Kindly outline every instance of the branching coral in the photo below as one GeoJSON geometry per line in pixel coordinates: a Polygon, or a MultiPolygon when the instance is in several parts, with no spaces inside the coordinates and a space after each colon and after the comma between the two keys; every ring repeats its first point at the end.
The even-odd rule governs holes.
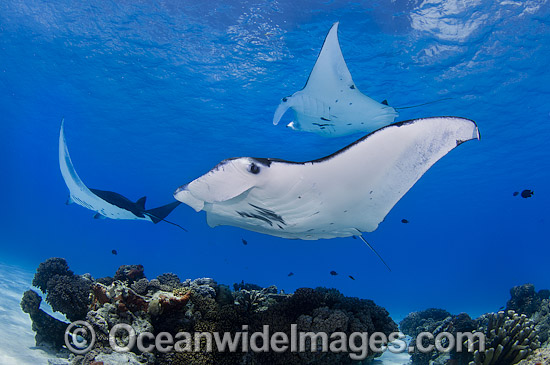
{"type": "Polygon", "coordinates": [[[265,310],[267,308],[263,304],[267,301],[267,297],[260,291],[256,290],[249,291],[244,289],[236,293],[235,304],[241,306],[245,311],[250,312],[265,310]]]}
{"type": "MultiPolygon", "coordinates": [[[[479,329],[486,334],[486,351],[482,352],[477,349],[474,353],[474,361],[470,362],[470,365],[478,364],[489,365],[512,365],[527,357],[534,350],[541,346],[540,345],[534,323],[528,319],[526,315],[519,315],[510,309],[508,312],[501,311],[497,313],[486,314],[480,318],[484,326],[479,329]]],[[[479,342],[473,345],[479,348],[479,342]]]]}

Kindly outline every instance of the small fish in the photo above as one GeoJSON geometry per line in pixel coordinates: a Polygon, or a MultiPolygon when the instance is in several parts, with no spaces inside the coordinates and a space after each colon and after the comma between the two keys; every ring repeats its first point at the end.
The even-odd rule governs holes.
{"type": "Polygon", "coordinates": [[[517,191],[513,193],[513,195],[514,197],[518,195],[520,193],[518,192],[517,191]]]}
{"type": "Polygon", "coordinates": [[[338,273],[334,271],[330,271],[330,274],[334,276],[338,275],[338,273]]]}
{"type": "Polygon", "coordinates": [[[409,223],[410,222],[406,219],[402,219],[401,222],[405,224],[409,223]]]}
{"type": "Polygon", "coordinates": [[[524,198],[528,198],[532,196],[535,193],[531,190],[527,189],[521,192],[521,196],[524,198]]]}
{"type": "Polygon", "coordinates": [[[355,279],[352,275],[348,275],[350,279],[355,280],[355,279]]]}
{"type": "Polygon", "coordinates": [[[245,239],[242,239],[242,243],[246,246],[248,243],[245,239]]]}
{"type": "Polygon", "coordinates": [[[114,249],[111,251],[113,255],[117,255],[118,254],[117,250],[114,249]]]}
{"type": "Polygon", "coordinates": [[[291,271],[288,275],[288,277],[290,277],[294,275],[293,271],[292,273],[291,271]]]}

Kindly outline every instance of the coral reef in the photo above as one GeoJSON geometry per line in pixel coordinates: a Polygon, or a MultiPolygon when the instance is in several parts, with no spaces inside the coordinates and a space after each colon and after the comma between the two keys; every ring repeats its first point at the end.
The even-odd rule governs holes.
{"type": "Polygon", "coordinates": [[[36,346],[44,348],[51,351],[56,352],[60,350],[64,344],[64,333],[68,323],[66,323],[54,318],[39,308],[42,298],[35,292],[31,290],[27,290],[24,294],[20,304],[23,312],[28,313],[32,321],[32,328],[34,332],[36,332],[35,338],[36,346]]]}
{"type": "Polygon", "coordinates": [[[149,286],[149,282],[146,278],[142,278],[137,281],[135,281],[132,285],[131,283],[131,288],[138,294],[146,294],[149,286]]]}
{"type": "Polygon", "coordinates": [[[77,276],[55,275],[47,281],[47,294],[46,301],[51,305],[52,309],[65,314],[70,321],[84,319],[88,311],[89,301],[90,282],[83,277],[77,276]]]}
{"type": "Polygon", "coordinates": [[[115,280],[126,282],[130,284],[145,277],[144,271],[144,267],[141,265],[123,265],[118,268],[115,274],[114,279],[115,280]]]}
{"type": "Polygon", "coordinates": [[[451,314],[445,310],[436,308],[430,308],[425,310],[411,313],[401,321],[399,325],[402,332],[414,338],[421,332],[425,332],[436,328],[440,323],[442,321],[451,316],[451,314]]]}
{"type": "Polygon", "coordinates": [[[474,342],[472,352],[464,351],[460,353],[453,351],[442,354],[435,351],[428,353],[414,352],[411,356],[412,363],[416,365],[437,364],[445,364],[452,363],[456,364],[510,365],[518,363],[527,364],[523,359],[543,356],[544,352],[534,352],[543,344],[544,348],[548,346],[550,329],[550,303],[548,290],[543,290],[536,292],[532,283],[514,287],[510,290],[511,298],[507,304],[507,310],[483,315],[474,321],[467,314],[451,315],[443,310],[433,309],[409,314],[400,324],[403,332],[413,337],[411,345],[415,346],[415,337],[421,332],[426,331],[436,335],[443,331],[453,333],[481,332],[486,336],[485,351],[480,351],[480,345],[479,341],[474,342]],[[517,308],[518,313],[509,308],[517,308]]]}
{"type": "Polygon", "coordinates": [[[550,290],[546,289],[543,289],[536,292],[533,284],[525,284],[523,285],[514,287],[510,290],[511,298],[507,303],[507,309],[512,310],[520,314],[525,314],[535,323],[535,327],[538,332],[540,341],[543,347],[548,347],[550,344],[550,290]]]}
{"type": "Polygon", "coordinates": [[[529,356],[531,352],[540,347],[540,345],[534,323],[524,314],[520,315],[511,310],[506,312],[502,311],[495,313],[491,313],[483,316],[478,320],[483,324],[478,330],[486,334],[486,352],[480,352],[477,348],[474,354],[474,359],[470,364],[498,365],[499,364],[515,364],[529,356]]]}
{"type": "Polygon", "coordinates": [[[510,289],[511,299],[507,302],[506,309],[515,311],[516,313],[525,314],[528,316],[530,316],[539,310],[542,300],[546,293],[547,292],[543,291],[542,296],[535,292],[535,288],[533,284],[525,284],[520,286],[516,286],[510,289]]]}
{"type": "MultiPolygon", "coordinates": [[[[416,338],[420,332],[429,332],[436,336],[442,332],[448,332],[454,335],[458,332],[470,332],[477,328],[477,324],[466,314],[453,315],[442,309],[430,308],[423,311],[410,313],[407,317],[400,322],[400,328],[403,333],[412,337],[411,344],[414,350],[411,355],[412,363],[416,365],[439,364],[443,364],[452,358],[457,361],[461,354],[451,353],[453,354],[441,354],[436,350],[426,353],[418,351],[416,344],[416,338]]],[[[422,338],[422,344],[424,347],[430,344],[430,340],[426,338],[422,338]]],[[[458,363],[463,364],[464,360],[458,363]]],[[[466,363],[470,362],[468,358],[466,363]]]]}
{"type": "Polygon", "coordinates": [[[216,293],[217,283],[213,279],[209,278],[199,278],[194,280],[187,279],[183,284],[184,287],[188,287],[195,293],[199,295],[212,298],[216,298],[216,293]]]}
{"type": "MultiPolygon", "coordinates": [[[[40,265],[34,280],[47,294],[55,308],[71,319],[85,319],[96,332],[96,340],[91,350],[83,355],[70,355],[70,364],[83,365],[104,363],[157,364],[344,364],[358,363],[349,357],[347,352],[335,353],[318,351],[302,353],[287,351],[282,353],[266,352],[232,352],[205,351],[206,339],[200,341],[202,350],[197,352],[140,352],[114,353],[109,342],[109,334],[116,324],[128,324],[136,331],[136,335],[147,332],[157,334],[164,332],[175,334],[182,331],[192,334],[207,332],[227,332],[233,335],[246,329],[251,333],[262,331],[264,325],[270,326],[270,332],[284,332],[290,337],[290,325],[296,323],[298,331],[336,331],[348,334],[356,331],[389,333],[398,329],[386,310],[369,300],[346,297],[334,289],[316,288],[300,288],[293,294],[283,294],[274,286],[263,288],[253,284],[236,284],[233,292],[226,285],[219,285],[211,278],[188,279],[182,282],[175,274],[167,273],[149,281],[145,278],[143,265],[122,265],[113,277],[94,280],[88,275],[74,275],[64,259],[54,258],[40,265]]],[[[40,299],[36,293],[30,292],[23,297],[22,306],[36,323],[33,328],[38,332],[43,320],[37,316],[40,299]]],[[[62,345],[60,337],[68,324],[61,322],[56,325],[57,334],[52,337],[56,347],[62,345]]],[[[124,344],[130,339],[126,331],[116,331],[115,343],[124,344]]],[[[369,352],[367,360],[379,355],[369,352]]],[[[263,347],[263,339],[257,344],[263,347]]]]}
{"type": "MultiPolygon", "coordinates": [[[[152,280],[146,279],[142,265],[124,265],[119,267],[114,276],[94,280],[89,274],[75,275],[63,258],[52,258],[40,264],[32,283],[42,290],[53,309],[65,314],[71,321],[85,319],[95,331],[96,341],[87,354],[69,356],[70,365],[108,364],[160,365],[169,364],[348,364],[367,362],[380,355],[371,351],[363,361],[351,359],[348,352],[321,351],[323,335],[305,338],[306,346],[316,346],[317,350],[303,352],[245,351],[219,351],[215,345],[211,351],[207,351],[208,336],[199,339],[200,351],[163,352],[156,350],[141,353],[136,348],[132,352],[120,353],[114,352],[109,341],[109,334],[116,325],[125,324],[132,327],[137,336],[147,332],[157,336],[160,332],[198,334],[228,333],[234,336],[238,333],[261,333],[267,325],[271,334],[279,332],[291,337],[291,324],[295,324],[295,331],[303,333],[341,333],[347,336],[354,332],[370,333],[381,332],[387,335],[398,330],[387,311],[370,300],[346,297],[337,290],[324,288],[299,288],[292,294],[285,294],[274,286],[265,288],[249,283],[234,284],[234,291],[210,278],[187,279],[182,282],[174,273],[165,273],[152,280]]],[[[436,336],[441,332],[458,333],[482,332],[486,335],[485,352],[478,341],[474,342],[472,351],[440,353],[436,350],[425,354],[415,349],[411,355],[412,364],[501,365],[547,363],[548,351],[539,350],[542,341],[548,347],[550,328],[550,290],[537,291],[531,283],[512,288],[506,311],[486,314],[474,320],[464,313],[454,315],[442,309],[432,308],[419,312],[410,313],[400,324],[402,332],[412,337],[411,346],[415,347],[419,332],[429,332],[436,336]]],[[[21,309],[31,316],[37,345],[57,352],[64,346],[64,332],[68,324],[53,318],[40,309],[41,298],[36,292],[26,291],[21,302],[21,309]]],[[[127,343],[131,336],[125,331],[117,331],[114,335],[115,342],[122,345],[127,343]]],[[[266,345],[261,337],[255,344],[260,348],[266,345]]],[[[431,340],[424,338],[421,345],[427,346],[431,340]]]]}
{"type": "Polygon", "coordinates": [[[165,273],[163,274],[158,276],[157,279],[160,284],[160,288],[165,291],[171,291],[176,288],[180,287],[182,285],[180,280],[178,276],[172,273],[165,273]]]}
{"type": "Polygon", "coordinates": [[[550,364],[550,348],[542,348],[536,350],[527,358],[518,362],[518,365],[535,365],[550,364]]]}
{"type": "MultiPolygon", "coordinates": [[[[166,352],[165,351],[114,353],[109,342],[109,334],[116,325],[127,324],[133,328],[137,336],[147,332],[156,335],[162,332],[173,334],[185,332],[191,335],[201,333],[228,333],[234,336],[244,330],[251,334],[263,331],[265,325],[269,326],[270,333],[280,332],[291,338],[291,324],[295,324],[297,332],[324,333],[342,333],[348,336],[353,332],[373,333],[382,332],[388,335],[398,329],[386,310],[370,300],[346,297],[337,290],[324,288],[299,288],[292,294],[285,294],[274,286],[265,288],[249,283],[234,284],[234,291],[210,278],[187,279],[182,282],[178,276],[172,273],[163,274],[152,280],[146,279],[142,265],[121,265],[114,276],[94,280],[89,274],[74,275],[63,258],[52,258],[39,265],[33,283],[46,294],[46,300],[54,310],[64,313],[70,320],[85,319],[96,332],[96,340],[92,349],[86,354],[70,356],[70,364],[75,365],[121,363],[149,365],[158,364],[349,364],[361,362],[350,357],[348,352],[319,351],[324,341],[322,336],[304,339],[307,346],[317,346],[317,351],[295,352],[251,351],[219,352],[215,345],[212,351],[206,351],[207,337],[200,338],[200,351],[166,352]]],[[[486,336],[486,351],[482,351],[479,341],[474,342],[472,352],[424,353],[416,350],[410,355],[414,365],[457,364],[511,365],[521,361],[545,358],[549,354],[538,350],[542,341],[548,345],[550,329],[550,290],[536,292],[532,283],[512,288],[506,311],[486,314],[475,320],[464,313],[454,315],[442,309],[433,308],[409,314],[401,323],[401,330],[412,338],[413,348],[420,332],[430,332],[435,336],[442,332],[456,333],[481,332],[486,336]]],[[[37,345],[56,351],[64,345],[64,332],[68,324],[53,318],[39,309],[41,299],[36,292],[26,291],[20,306],[32,319],[37,345]]],[[[126,331],[116,331],[115,343],[126,344],[130,337],[126,331]]],[[[365,361],[369,361],[380,355],[370,351],[365,361]]],[[[259,348],[265,345],[262,337],[256,344],[259,348]]],[[[428,345],[429,339],[423,339],[423,345],[428,345]]]]}
{"type": "Polygon", "coordinates": [[[72,321],[84,319],[88,310],[89,300],[89,294],[92,278],[88,275],[77,276],[69,268],[65,259],[61,258],[51,258],[40,264],[33,279],[33,285],[41,289],[43,293],[47,294],[46,298],[46,302],[51,305],[52,309],[65,314],[68,319],[72,321]]]}
{"type": "Polygon", "coordinates": [[[39,264],[39,267],[38,267],[32,282],[32,285],[39,288],[43,292],[47,292],[47,284],[50,278],[56,275],[68,276],[72,276],[73,272],[70,270],[66,261],[64,258],[60,258],[54,257],[55,258],[50,258],[43,262],[39,264]]]}

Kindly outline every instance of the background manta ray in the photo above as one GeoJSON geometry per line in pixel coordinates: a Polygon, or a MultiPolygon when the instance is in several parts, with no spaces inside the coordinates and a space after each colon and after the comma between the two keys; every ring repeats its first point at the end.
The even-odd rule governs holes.
{"type": "Polygon", "coordinates": [[[273,124],[277,125],[282,117],[289,108],[294,110],[295,118],[287,126],[294,130],[307,131],[330,137],[342,136],[360,132],[370,132],[389,124],[393,122],[397,115],[395,109],[387,105],[387,102],[379,103],[359,91],[352,78],[342,54],[337,35],[338,23],[334,23],[325,40],[316,62],[303,89],[290,96],[283,98],[273,117],[273,124]]]}
{"type": "Polygon", "coordinates": [[[64,134],[64,119],[61,124],[59,139],[59,159],[60,169],[64,180],[69,190],[69,196],[67,200],[67,204],[75,203],[98,213],[93,218],[100,219],[108,218],[112,219],[141,220],[149,221],[155,223],[162,221],[175,225],[186,231],[186,229],[172,222],[166,221],[165,218],[181,203],[177,201],[157,208],[147,210],[145,208],[146,196],[143,197],[134,202],[115,192],[101,190],[88,188],[79,177],[74,168],[67,147],[64,134]]]}

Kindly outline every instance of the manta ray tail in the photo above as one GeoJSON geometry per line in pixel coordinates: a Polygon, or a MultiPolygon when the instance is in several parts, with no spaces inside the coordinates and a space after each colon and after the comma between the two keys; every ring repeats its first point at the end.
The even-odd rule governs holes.
{"type": "Polygon", "coordinates": [[[165,219],[181,202],[177,201],[157,208],[146,210],[144,213],[150,217],[153,223],[157,223],[161,221],[174,225],[178,227],[187,232],[185,228],[175,223],[165,220],[165,219]]]}
{"type": "MultiPolygon", "coordinates": [[[[418,107],[435,103],[446,100],[448,100],[453,99],[450,97],[445,97],[447,98],[442,98],[437,100],[424,103],[416,105],[400,107],[394,107],[394,109],[398,110],[414,108],[418,107]]],[[[385,100],[381,103],[387,105],[387,100],[385,100]]]]}
{"type": "Polygon", "coordinates": [[[391,273],[392,270],[391,269],[386,263],[383,259],[373,247],[366,241],[362,235],[358,235],[359,238],[374,252],[383,263],[388,269],[391,273]]]}

